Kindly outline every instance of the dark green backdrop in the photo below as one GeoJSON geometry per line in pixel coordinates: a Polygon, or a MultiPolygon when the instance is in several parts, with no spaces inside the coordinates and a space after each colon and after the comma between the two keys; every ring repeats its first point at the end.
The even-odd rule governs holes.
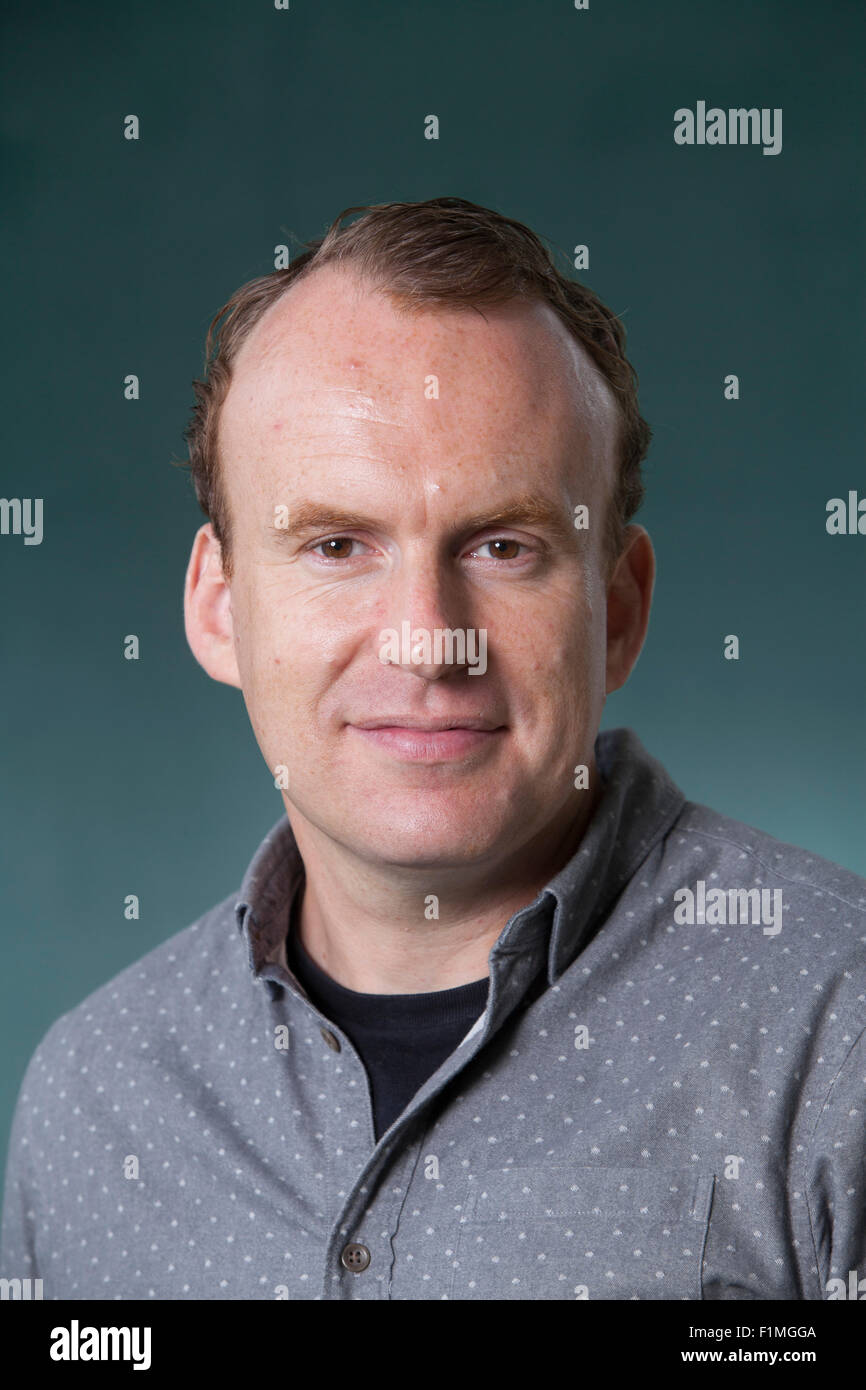
{"type": "Polygon", "coordinates": [[[315,237],[345,205],[459,194],[525,221],[566,253],[578,242],[590,245],[588,281],[625,320],[654,442],[646,470],[649,498],[638,519],[652,532],[660,565],[648,642],[626,690],[610,698],[603,725],[630,724],[690,797],[866,874],[863,598],[865,537],[826,534],[826,500],[866,486],[863,447],[863,5],[841,1],[595,0],[581,13],[567,0],[441,0],[438,4],[296,0],[283,12],[264,0],[79,4],[6,5],[4,32],[5,443],[1,495],[44,498],[44,542],[0,535],[3,588],[3,946],[1,1146],[25,1063],[47,1026],[111,976],[231,892],[282,803],[254,741],[240,693],[210,682],[186,648],[180,600],[188,549],[201,518],[187,476],[176,468],[207,322],[238,284],[273,268],[274,245],[315,237]],[[754,147],[682,148],[673,143],[674,110],[697,104],[783,108],[783,152],[772,158],[754,147]],[[724,634],[740,635],[740,661],[722,659],[724,634]],[[140,894],[141,921],[123,919],[124,896],[140,894]],[[125,634],[141,637],[141,660],[123,660],[125,634]],[[141,376],[141,400],[124,401],[123,378],[141,376]],[[742,399],[725,401],[722,381],[738,373],[742,399]],[[122,138],[129,112],[141,119],[140,141],[122,138]],[[441,119],[438,143],[423,138],[428,113],[441,119]]]}

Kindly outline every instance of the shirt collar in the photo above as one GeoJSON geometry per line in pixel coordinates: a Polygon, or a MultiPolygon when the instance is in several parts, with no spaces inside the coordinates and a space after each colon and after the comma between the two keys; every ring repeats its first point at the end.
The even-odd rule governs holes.
{"type": "Polygon", "coordinates": [[[666,834],[683,809],[686,798],[659,761],[652,757],[632,729],[621,728],[600,733],[595,744],[596,762],[603,780],[603,792],[574,856],[544,889],[556,902],[548,955],[548,982],[553,985],[608,916],[616,900],[656,844],[666,834]]]}
{"type": "MultiPolygon", "coordinates": [[[[686,802],[682,792],[631,729],[622,728],[600,732],[595,743],[596,763],[603,781],[602,794],[575,854],[534,899],[510,919],[491,952],[491,966],[510,957],[522,956],[546,949],[548,983],[553,985],[608,914],[614,902],[658,840],[666,833],[686,802]]],[[[285,944],[290,904],[304,879],[304,866],[286,814],[281,817],[262,842],[245,874],[235,908],[237,925],[246,942],[252,975],[285,985],[290,978],[286,968],[285,944]]]]}
{"type": "Polygon", "coordinates": [[[304,878],[304,865],[287,816],[283,814],[261,843],[244,876],[235,906],[236,923],[247,945],[249,965],[254,976],[285,984],[287,980],[285,945],[291,903],[304,878]]]}

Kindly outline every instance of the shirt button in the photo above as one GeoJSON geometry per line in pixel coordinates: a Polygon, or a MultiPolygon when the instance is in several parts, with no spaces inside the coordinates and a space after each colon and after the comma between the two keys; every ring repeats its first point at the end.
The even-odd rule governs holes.
{"type": "Polygon", "coordinates": [[[368,1267],[371,1261],[370,1250],[362,1244],[354,1243],[349,1243],[344,1248],[341,1254],[341,1262],[346,1269],[354,1273],[359,1273],[368,1267]]]}
{"type": "Polygon", "coordinates": [[[341,1045],[339,1040],[334,1033],[327,1029],[323,1028],[319,1030],[323,1039],[330,1048],[336,1052],[341,1051],[341,1045]]]}

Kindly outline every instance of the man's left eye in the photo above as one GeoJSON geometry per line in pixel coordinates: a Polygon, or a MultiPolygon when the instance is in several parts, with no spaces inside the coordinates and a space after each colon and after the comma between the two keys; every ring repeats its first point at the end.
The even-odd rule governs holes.
{"type": "Polygon", "coordinates": [[[519,558],[515,552],[526,548],[522,543],[510,538],[496,538],[482,543],[472,554],[487,547],[494,547],[493,558],[507,560],[519,558]],[[513,547],[515,553],[506,553],[507,547],[513,547]]]}

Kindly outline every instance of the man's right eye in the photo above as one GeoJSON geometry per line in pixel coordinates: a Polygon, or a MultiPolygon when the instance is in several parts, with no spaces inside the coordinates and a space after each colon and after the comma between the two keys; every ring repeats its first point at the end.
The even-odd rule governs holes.
{"type": "Polygon", "coordinates": [[[321,558],[327,559],[340,560],[351,558],[351,553],[338,553],[338,547],[350,547],[360,543],[355,538],[345,537],[335,537],[317,543],[311,548],[315,552],[325,551],[321,558]]]}

